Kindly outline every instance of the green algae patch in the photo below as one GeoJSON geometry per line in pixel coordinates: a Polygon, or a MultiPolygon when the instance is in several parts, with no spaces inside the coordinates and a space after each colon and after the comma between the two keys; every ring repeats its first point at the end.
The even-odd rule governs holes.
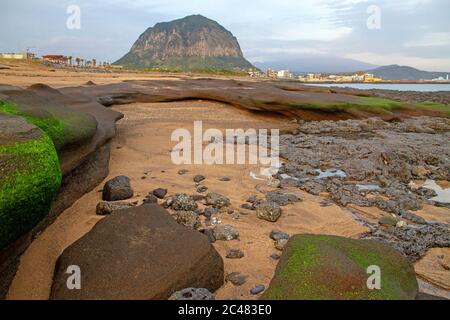
{"type": "Polygon", "coordinates": [[[87,114],[75,112],[70,110],[53,106],[47,106],[41,108],[33,107],[26,107],[7,101],[0,101],[0,113],[20,116],[26,119],[29,123],[33,124],[43,130],[52,140],[57,150],[67,145],[87,140],[95,134],[97,128],[97,124],[95,119],[87,114]]]}
{"type": "Polygon", "coordinates": [[[61,183],[61,172],[57,154],[53,143],[49,136],[42,132],[41,136],[35,139],[14,142],[7,144],[0,145],[0,250],[31,229],[48,214],[53,198],[61,183]]]}
{"type": "Polygon", "coordinates": [[[418,286],[413,267],[401,254],[393,249],[375,241],[350,239],[340,237],[321,235],[298,235],[291,238],[285,248],[281,259],[277,267],[276,273],[262,299],[273,300],[351,300],[355,299],[380,300],[394,300],[415,299],[418,291],[418,286]],[[367,285],[367,280],[374,273],[368,273],[369,266],[379,266],[381,273],[381,289],[370,290],[367,285]]]}
{"type": "Polygon", "coordinates": [[[329,101],[301,101],[289,103],[289,107],[296,109],[301,109],[313,111],[328,112],[345,112],[351,114],[358,114],[358,112],[364,112],[371,113],[375,115],[390,115],[396,112],[409,111],[428,112],[444,116],[450,116],[450,106],[444,104],[431,102],[415,103],[403,102],[387,99],[374,97],[352,96],[346,101],[333,100],[329,101]]]}

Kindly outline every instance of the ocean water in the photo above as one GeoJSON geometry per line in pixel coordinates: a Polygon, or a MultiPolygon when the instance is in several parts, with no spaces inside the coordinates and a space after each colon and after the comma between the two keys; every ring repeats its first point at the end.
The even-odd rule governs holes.
{"type": "Polygon", "coordinates": [[[367,90],[372,89],[392,90],[405,91],[435,92],[438,91],[450,91],[450,84],[402,84],[366,83],[334,83],[330,84],[307,84],[305,85],[328,87],[335,87],[344,88],[346,87],[350,88],[367,90]]]}

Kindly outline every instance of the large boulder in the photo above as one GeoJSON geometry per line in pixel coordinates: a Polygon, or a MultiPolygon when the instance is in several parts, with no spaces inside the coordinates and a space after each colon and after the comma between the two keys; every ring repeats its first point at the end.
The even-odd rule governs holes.
{"type": "Polygon", "coordinates": [[[57,154],[54,146],[49,136],[39,128],[20,117],[11,115],[2,114],[0,108],[0,249],[2,249],[28,231],[46,216],[50,208],[51,202],[61,183],[61,173],[57,154]]]}
{"type": "Polygon", "coordinates": [[[163,209],[159,205],[151,204],[124,210],[116,211],[96,224],[90,232],[66,249],[56,263],[51,299],[136,299],[140,300],[167,299],[175,292],[190,287],[207,289],[214,293],[224,282],[224,273],[223,260],[209,242],[207,237],[199,232],[188,229],[180,225],[163,209]],[[81,273],[81,290],[68,290],[66,283],[70,274],[65,273],[71,265],[79,266],[81,273]]]}
{"type": "Polygon", "coordinates": [[[273,278],[267,291],[263,294],[262,299],[279,300],[332,300],[361,299],[378,300],[382,299],[395,300],[414,300],[418,291],[418,285],[413,267],[404,256],[392,248],[375,241],[351,239],[333,236],[317,235],[297,235],[290,238],[286,246],[273,278]],[[367,283],[373,272],[368,266],[379,266],[381,273],[381,289],[368,289],[367,283]]]}

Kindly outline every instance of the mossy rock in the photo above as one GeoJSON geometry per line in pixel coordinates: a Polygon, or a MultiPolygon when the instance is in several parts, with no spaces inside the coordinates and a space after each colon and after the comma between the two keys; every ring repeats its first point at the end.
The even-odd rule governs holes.
{"type": "Polygon", "coordinates": [[[267,291],[263,294],[262,299],[273,300],[402,300],[415,299],[418,291],[418,285],[412,265],[397,251],[381,243],[369,240],[361,240],[322,235],[297,235],[290,238],[286,246],[273,278],[267,291]],[[367,272],[369,266],[378,266],[381,271],[381,289],[368,289],[367,282],[371,274],[367,272]]]}
{"type": "Polygon", "coordinates": [[[57,150],[69,145],[86,141],[94,135],[97,129],[97,122],[94,117],[85,113],[76,112],[64,107],[50,104],[43,104],[43,102],[35,106],[24,103],[20,104],[10,101],[0,101],[0,114],[16,115],[25,118],[29,123],[33,124],[43,130],[52,140],[57,150]]]}
{"type": "Polygon", "coordinates": [[[48,214],[53,198],[61,183],[61,172],[58,157],[53,142],[47,134],[21,117],[5,115],[0,114],[0,250],[31,229],[48,214]]]}

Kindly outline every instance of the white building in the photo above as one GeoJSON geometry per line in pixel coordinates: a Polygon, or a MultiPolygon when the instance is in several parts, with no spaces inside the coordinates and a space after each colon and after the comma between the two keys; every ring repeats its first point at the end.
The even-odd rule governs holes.
{"type": "Polygon", "coordinates": [[[20,60],[24,60],[28,58],[28,53],[0,53],[0,58],[3,59],[9,59],[20,60]]]}
{"type": "Polygon", "coordinates": [[[278,70],[277,77],[280,78],[290,78],[291,76],[290,72],[288,71],[290,70],[280,70],[279,72],[278,70]]]}

